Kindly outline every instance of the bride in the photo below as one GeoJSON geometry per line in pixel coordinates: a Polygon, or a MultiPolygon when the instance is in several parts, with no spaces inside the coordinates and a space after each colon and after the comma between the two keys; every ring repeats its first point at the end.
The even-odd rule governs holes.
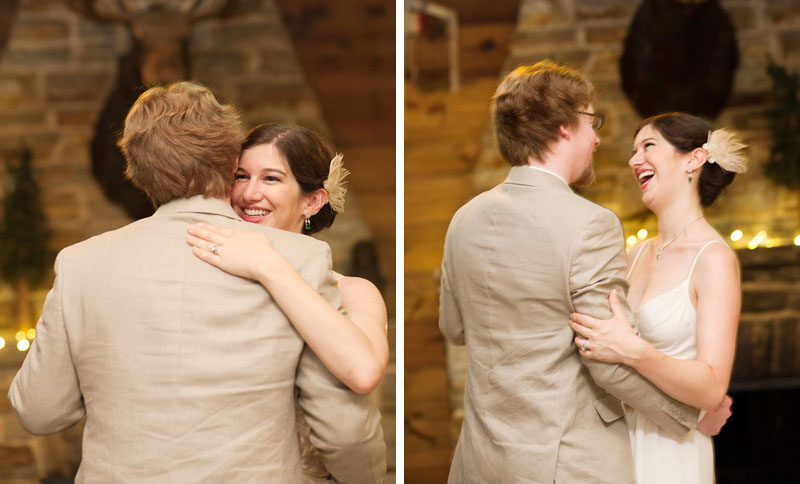
{"type": "MultiPolygon", "coordinates": [[[[336,275],[342,298],[343,313],[335,309],[310,287],[261,233],[231,230],[206,224],[189,227],[187,239],[197,257],[229,273],[258,281],[268,291],[301,336],[333,375],[358,394],[369,394],[380,383],[388,363],[389,351],[386,335],[387,313],[381,294],[371,282],[361,278],[336,275]]],[[[345,188],[342,180],[347,173],[341,163],[341,154],[333,157],[317,134],[306,128],[276,124],[262,124],[252,129],[244,141],[232,188],[231,205],[243,220],[299,233],[311,234],[330,226],[337,214],[343,211],[345,188]]],[[[307,482],[326,482],[328,475],[309,440],[309,427],[297,406],[298,432],[304,473],[307,482]]]]}
{"type": "MultiPolygon", "coordinates": [[[[600,320],[584,315],[572,314],[570,324],[577,334],[575,342],[582,356],[606,362],[622,363],[633,368],[673,398],[711,414],[728,411],[730,400],[726,395],[732,370],[741,298],[739,265],[735,254],[720,235],[704,218],[702,208],[710,206],[737,174],[746,170],[746,163],[741,151],[745,146],[724,129],[712,131],[708,123],[697,117],[683,113],[668,113],[645,119],[636,131],[632,157],[629,164],[640,187],[643,203],[657,216],[659,237],[639,244],[630,250],[628,279],[630,284],[628,299],[638,318],[640,336],[629,326],[614,294],[609,297],[613,315],[610,320],[600,320]]],[[[682,439],[673,438],[644,416],[626,406],[626,415],[633,451],[637,484],[673,483],[710,484],[714,482],[712,438],[695,429],[682,439]]]]}

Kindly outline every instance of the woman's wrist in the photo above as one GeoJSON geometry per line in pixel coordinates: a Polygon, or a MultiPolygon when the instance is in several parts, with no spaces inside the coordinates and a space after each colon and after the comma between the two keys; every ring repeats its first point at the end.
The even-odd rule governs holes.
{"type": "Polygon", "coordinates": [[[285,280],[285,276],[292,268],[288,261],[279,253],[274,250],[270,250],[264,257],[260,257],[257,270],[257,279],[267,290],[271,289],[272,284],[277,283],[282,280],[285,280]]]}
{"type": "Polygon", "coordinates": [[[623,356],[622,363],[635,369],[638,369],[643,362],[648,359],[651,355],[652,346],[646,341],[640,337],[634,335],[633,342],[628,349],[628,350],[623,356]]]}

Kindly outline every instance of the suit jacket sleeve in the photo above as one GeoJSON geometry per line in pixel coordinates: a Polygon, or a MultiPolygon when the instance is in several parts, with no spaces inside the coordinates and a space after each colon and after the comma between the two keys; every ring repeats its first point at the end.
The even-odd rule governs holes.
{"type": "MultiPolygon", "coordinates": [[[[379,412],[369,396],[358,395],[351,391],[328,371],[307,344],[300,358],[297,371],[296,384],[299,390],[298,402],[304,413],[311,430],[310,437],[312,444],[318,449],[323,462],[336,481],[345,484],[372,484],[382,482],[386,469],[386,448],[381,425],[379,412]]],[[[330,269],[330,249],[326,250],[326,259],[317,291],[336,308],[341,306],[341,296],[330,269]]]]}
{"type": "Polygon", "coordinates": [[[63,283],[63,252],[56,258],[55,271],[56,275],[54,286],[47,295],[42,314],[36,328],[36,336],[22,365],[11,384],[8,395],[10,401],[19,421],[28,432],[38,435],[53,433],[64,429],[78,422],[86,413],[75,366],[72,360],[65,324],[62,287],[63,283]]]}
{"type": "MultiPolygon", "coordinates": [[[[635,323],[635,318],[625,298],[628,287],[625,277],[626,265],[623,234],[618,219],[609,211],[604,209],[595,212],[588,218],[573,252],[569,278],[572,303],[575,311],[600,318],[611,318],[608,300],[609,291],[616,289],[628,322],[635,323]]],[[[673,435],[680,437],[696,426],[699,410],[672,399],[630,367],[619,364],[610,364],[583,358],[583,362],[589,370],[596,383],[610,393],[649,418],[673,435]]]]}
{"type": "Polygon", "coordinates": [[[447,259],[446,255],[441,267],[439,310],[439,327],[449,342],[459,345],[465,345],[465,339],[463,321],[452,291],[447,264],[447,259]]]}

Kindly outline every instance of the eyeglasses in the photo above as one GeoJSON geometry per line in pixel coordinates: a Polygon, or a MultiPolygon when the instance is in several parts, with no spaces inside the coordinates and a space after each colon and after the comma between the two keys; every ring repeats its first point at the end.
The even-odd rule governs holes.
{"type": "Polygon", "coordinates": [[[587,115],[592,117],[592,130],[597,131],[602,127],[604,123],[605,115],[602,113],[592,113],[580,111],[576,111],[579,114],[587,115]]]}

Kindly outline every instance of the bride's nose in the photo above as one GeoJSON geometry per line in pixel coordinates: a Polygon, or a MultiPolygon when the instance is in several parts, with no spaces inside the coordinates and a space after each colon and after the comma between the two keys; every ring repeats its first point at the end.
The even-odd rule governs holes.
{"type": "Polygon", "coordinates": [[[629,160],[628,165],[632,168],[634,168],[639,165],[644,161],[643,153],[642,152],[638,150],[634,152],[632,156],[629,160]]]}
{"type": "Polygon", "coordinates": [[[250,179],[245,187],[243,194],[243,198],[246,202],[251,203],[259,200],[263,195],[259,189],[258,184],[256,179],[250,179]]]}

